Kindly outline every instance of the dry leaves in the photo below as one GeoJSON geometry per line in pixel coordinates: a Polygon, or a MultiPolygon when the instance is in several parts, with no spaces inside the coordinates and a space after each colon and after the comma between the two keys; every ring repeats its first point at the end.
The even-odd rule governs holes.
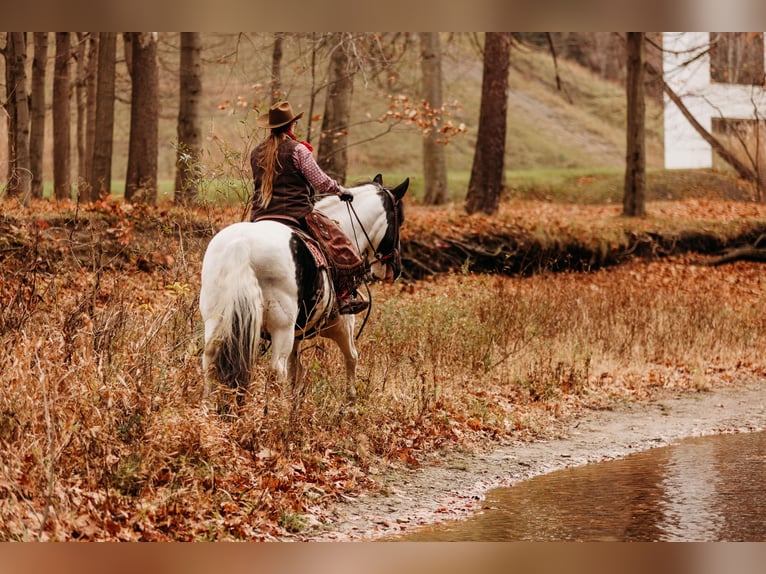
{"type": "MultiPolygon", "coordinates": [[[[373,286],[374,313],[359,342],[358,404],[343,404],[341,359],[335,349],[320,343],[303,352],[310,384],[305,402],[293,410],[288,389],[271,389],[269,416],[263,416],[263,373],[259,374],[240,417],[230,421],[208,411],[201,401],[201,327],[196,307],[201,257],[214,230],[239,219],[238,210],[207,207],[190,209],[151,208],[107,202],[87,208],[41,202],[28,211],[5,204],[0,219],[0,449],[0,540],[268,540],[299,537],[324,522],[329,503],[376,489],[373,473],[392,465],[415,469],[448,448],[483,448],[498,440],[544,437],[584,408],[604,408],[620,400],[643,400],[668,392],[694,392],[766,375],[762,349],[766,342],[766,285],[762,266],[748,262],[713,268],[697,266],[695,254],[631,263],[590,273],[543,274],[525,278],[452,273],[421,281],[373,286]]],[[[497,217],[463,215],[460,205],[435,209],[408,205],[402,241],[421,240],[443,250],[457,237],[544,237],[565,247],[567,237],[583,242],[626,230],[682,229],[686,225],[727,231],[766,218],[766,209],[760,205],[690,200],[651,204],[647,220],[625,221],[614,206],[587,207],[534,202],[506,202],[497,217]]]]}

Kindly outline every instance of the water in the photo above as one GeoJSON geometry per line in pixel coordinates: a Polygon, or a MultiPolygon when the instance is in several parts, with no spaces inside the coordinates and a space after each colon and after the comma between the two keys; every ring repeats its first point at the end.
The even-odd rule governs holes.
{"type": "Polygon", "coordinates": [[[408,535],[403,539],[412,541],[766,541],[766,431],[688,439],[675,445],[633,454],[623,459],[569,469],[534,478],[511,487],[491,490],[484,501],[484,511],[465,521],[447,523],[408,535]]]}

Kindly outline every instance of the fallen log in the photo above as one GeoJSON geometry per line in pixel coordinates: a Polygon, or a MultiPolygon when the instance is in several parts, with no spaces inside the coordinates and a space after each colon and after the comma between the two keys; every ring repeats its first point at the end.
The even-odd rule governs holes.
{"type": "Polygon", "coordinates": [[[710,266],[716,266],[731,263],[738,261],[766,262],[766,247],[761,247],[761,245],[766,245],[766,234],[762,234],[753,244],[735,248],[728,249],[720,255],[708,261],[702,262],[703,265],[710,266]]]}

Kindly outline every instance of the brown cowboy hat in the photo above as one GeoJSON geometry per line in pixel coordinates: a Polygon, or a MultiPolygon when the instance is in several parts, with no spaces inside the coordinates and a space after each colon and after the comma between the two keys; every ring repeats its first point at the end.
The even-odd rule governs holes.
{"type": "Polygon", "coordinates": [[[281,101],[272,105],[267,113],[258,117],[257,122],[258,126],[264,128],[276,128],[290,123],[297,120],[303,116],[304,112],[294,115],[290,103],[286,101],[281,101]]]}

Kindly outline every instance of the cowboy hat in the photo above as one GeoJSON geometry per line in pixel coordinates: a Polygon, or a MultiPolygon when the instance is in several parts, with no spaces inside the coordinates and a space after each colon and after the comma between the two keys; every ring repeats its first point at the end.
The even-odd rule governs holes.
{"type": "Polygon", "coordinates": [[[258,126],[264,128],[276,128],[290,123],[297,120],[303,116],[304,112],[294,115],[290,103],[286,101],[282,101],[274,104],[270,107],[268,113],[262,115],[258,117],[257,122],[258,126]]]}

